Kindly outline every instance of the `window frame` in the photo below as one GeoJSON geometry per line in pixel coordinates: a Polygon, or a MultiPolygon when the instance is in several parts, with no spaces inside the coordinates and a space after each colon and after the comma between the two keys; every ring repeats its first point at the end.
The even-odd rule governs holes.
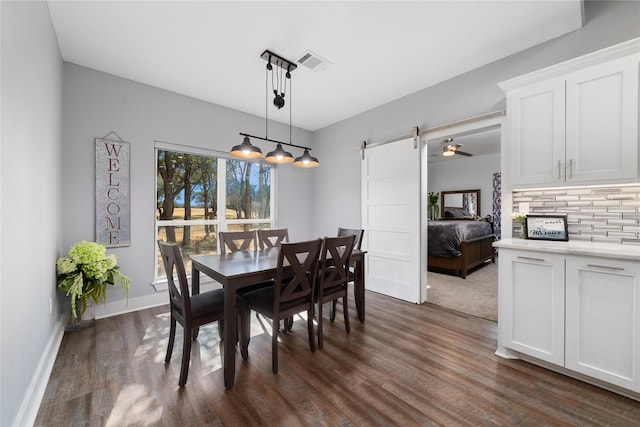
{"type": "MultiPolygon", "coordinates": [[[[275,228],[277,211],[277,165],[269,163],[261,159],[254,160],[234,158],[226,152],[159,141],[154,141],[154,240],[154,271],[152,284],[158,292],[168,288],[166,276],[159,276],[159,249],[157,243],[159,227],[168,226],[185,226],[212,225],[216,227],[217,232],[226,231],[230,225],[239,224],[269,224],[270,228],[275,228]],[[269,214],[271,218],[255,219],[228,219],[225,214],[217,213],[217,219],[206,219],[186,220],[182,219],[166,220],[158,220],[157,213],[158,168],[158,151],[171,151],[191,155],[213,157],[218,160],[217,177],[218,182],[222,182],[226,185],[218,185],[216,193],[218,208],[226,212],[226,195],[227,191],[226,180],[226,160],[233,160],[269,166],[271,170],[269,183],[270,187],[269,214]]],[[[187,271],[187,276],[191,277],[191,271],[187,271]]],[[[219,241],[217,250],[220,251],[219,241]]]]}

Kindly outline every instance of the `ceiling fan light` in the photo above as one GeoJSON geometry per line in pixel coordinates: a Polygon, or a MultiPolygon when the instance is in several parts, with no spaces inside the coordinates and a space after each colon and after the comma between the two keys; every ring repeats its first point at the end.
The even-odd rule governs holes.
{"type": "Polygon", "coordinates": [[[252,145],[248,137],[246,135],[243,140],[242,144],[238,145],[232,147],[230,154],[236,157],[245,158],[262,158],[263,155],[259,147],[252,145]]]}
{"type": "Polygon", "coordinates": [[[278,143],[275,151],[268,152],[265,160],[270,163],[290,163],[294,161],[293,155],[289,152],[285,151],[280,143],[278,143]]]}
{"type": "Polygon", "coordinates": [[[295,159],[294,164],[295,166],[305,168],[313,168],[319,166],[319,162],[318,159],[310,155],[308,149],[305,149],[303,155],[295,159]]]}
{"type": "Polygon", "coordinates": [[[447,145],[443,147],[443,153],[442,155],[447,157],[455,155],[455,147],[454,149],[451,145],[447,145]]]}

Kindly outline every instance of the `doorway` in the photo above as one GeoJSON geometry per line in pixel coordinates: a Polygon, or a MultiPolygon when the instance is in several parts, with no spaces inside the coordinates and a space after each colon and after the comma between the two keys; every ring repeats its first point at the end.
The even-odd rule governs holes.
{"type": "MultiPolygon", "coordinates": [[[[470,120],[425,133],[423,141],[426,145],[427,159],[423,173],[427,174],[427,189],[423,193],[423,198],[444,192],[462,192],[468,190],[479,190],[479,211],[473,213],[480,217],[497,216],[498,221],[492,221],[499,226],[501,188],[494,188],[496,175],[500,176],[502,149],[502,129],[503,115],[480,120],[470,120]],[[453,154],[445,155],[449,150],[457,151],[453,154]],[[497,213],[495,206],[497,202],[498,208],[497,213]]],[[[497,298],[498,276],[497,264],[492,263],[473,268],[464,279],[451,273],[429,268],[426,279],[427,297],[426,301],[457,311],[495,321],[497,320],[497,298]]],[[[423,214],[422,220],[426,222],[430,219],[423,214]]],[[[444,212],[433,221],[444,216],[444,212]]]]}

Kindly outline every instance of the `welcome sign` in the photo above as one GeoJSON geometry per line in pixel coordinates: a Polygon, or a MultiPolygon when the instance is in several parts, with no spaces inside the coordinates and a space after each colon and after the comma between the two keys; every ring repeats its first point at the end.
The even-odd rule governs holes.
{"type": "Polygon", "coordinates": [[[96,174],[96,241],[107,247],[121,247],[130,245],[130,191],[129,186],[130,182],[129,169],[130,146],[128,142],[105,139],[95,139],[96,174]]]}

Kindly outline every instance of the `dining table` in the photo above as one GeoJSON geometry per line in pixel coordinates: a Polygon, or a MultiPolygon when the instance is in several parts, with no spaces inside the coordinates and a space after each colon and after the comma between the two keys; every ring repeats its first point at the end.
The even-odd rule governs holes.
{"type": "MultiPolygon", "coordinates": [[[[227,345],[236,342],[237,331],[236,292],[238,287],[271,279],[275,279],[277,270],[279,247],[262,250],[241,251],[224,254],[215,254],[191,256],[192,268],[192,295],[200,293],[200,272],[220,283],[224,290],[224,325],[222,338],[224,342],[222,360],[225,387],[229,389],[233,386],[235,378],[235,360],[236,350],[235,345],[227,345]]],[[[366,251],[354,249],[352,253],[351,260],[354,265],[354,294],[358,320],[365,322],[365,279],[365,259],[366,251]]]]}

